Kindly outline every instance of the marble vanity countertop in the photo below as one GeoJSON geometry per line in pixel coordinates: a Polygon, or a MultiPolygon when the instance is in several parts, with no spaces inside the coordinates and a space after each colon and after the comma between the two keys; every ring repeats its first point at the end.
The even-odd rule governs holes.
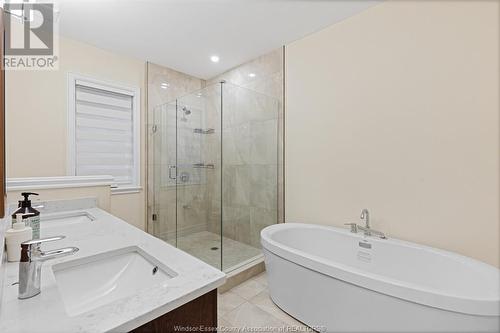
{"type": "Polygon", "coordinates": [[[55,226],[44,225],[42,218],[41,234],[42,238],[65,234],[66,239],[43,244],[43,250],[74,246],[80,248],[76,254],[44,262],[42,267],[41,294],[26,300],[18,300],[18,263],[8,263],[5,268],[2,303],[0,315],[0,332],[109,332],[126,332],[138,327],[222,285],[226,281],[224,273],[178,249],[128,224],[122,220],[98,208],[87,208],[83,210],[93,217],[95,221],[64,225],[59,223],[55,226]],[[165,286],[148,287],[130,297],[123,298],[82,314],[71,316],[67,313],[51,267],[57,264],[135,245],[178,274],[169,280],[165,286]]]}

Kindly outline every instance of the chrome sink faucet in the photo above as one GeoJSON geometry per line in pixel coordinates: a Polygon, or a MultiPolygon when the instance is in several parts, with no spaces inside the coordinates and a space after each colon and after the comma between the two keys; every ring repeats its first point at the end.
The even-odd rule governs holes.
{"type": "Polygon", "coordinates": [[[364,226],[359,225],[355,223],[347,223],[344,225],[349,225],[352,233],[356,233],[360,230],[363,231],[364,235],[367,236],[376,236],[382,239],[386,239],[386,238],[385,234],[379,231],[370,228],[369,212],[366,208],[362,210],[360,217],[361,220],[364,220],[364,226]]]}
{"type": "Polygon", "coordinates": [[[76,253],[79,249],[75,247],[70,247],[46,251],[41,251],[40,246],[42,243],[54,241],[63,239],[66,236],[55,236],[55,237],[40,239],[35,239],[21,243],[21,259],[19,265],[19,282],[18,299],[26,299],[38,295],[41,291],[40,287],[41,283],[41,269],[43,261],[60,257],[76,253]]]}

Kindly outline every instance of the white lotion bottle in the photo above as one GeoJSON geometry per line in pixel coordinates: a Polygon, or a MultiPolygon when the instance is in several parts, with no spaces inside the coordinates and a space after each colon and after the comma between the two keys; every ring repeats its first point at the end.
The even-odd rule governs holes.
{"type": "Polygon", "coordinates": [[[7,249],[7,258],[9,262],[16,262],[20,261],[21,253],[21,243],[32,239],[32,228],[28,226],[27,227],[23,221],[23,214],[16,214],[16,221],[13,223],[12,228],[7,230],[5,234],[5,237],[7,249]]]}

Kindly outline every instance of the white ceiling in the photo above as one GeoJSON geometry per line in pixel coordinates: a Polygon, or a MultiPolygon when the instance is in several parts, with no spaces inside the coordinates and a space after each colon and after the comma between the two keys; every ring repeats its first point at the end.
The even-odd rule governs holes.
{"type": "Polygon", "coordinates": [[[59,10],[60,33],[65,36],[86,42],[95,46],[156,63],[200,78],[207,79],[272,50],[362,11],[379,2],[356,0],[227,0],[55,0],[59,10]],[[220,63],[212,63],[209,58],[216,53],[220,58],[220,63]]]}

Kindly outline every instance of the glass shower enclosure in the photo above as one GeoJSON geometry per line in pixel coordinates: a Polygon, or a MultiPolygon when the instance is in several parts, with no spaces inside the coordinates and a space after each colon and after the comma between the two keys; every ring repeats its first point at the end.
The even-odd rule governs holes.
{"type": "Polygon", "coordinates": [[[278,155],[278,100],[263,94],[222,81],[211,85],[168,103],[154,107],[152,160],[154,186],[151,192],[153,204],[152,234],[226,272],[261,258],[260,231],[266,226],[277,223],[278,155]]]}

